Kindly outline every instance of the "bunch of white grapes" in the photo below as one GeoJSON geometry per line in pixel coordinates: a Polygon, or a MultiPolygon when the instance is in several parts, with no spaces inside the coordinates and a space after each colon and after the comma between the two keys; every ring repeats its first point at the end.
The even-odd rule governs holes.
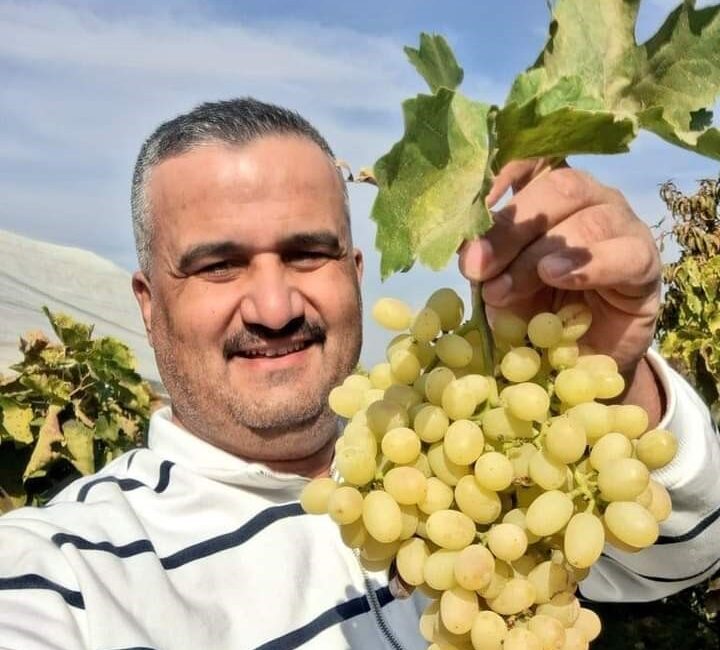
{"type": "Polygon", "coordinates": [[[652,545],[658,536],[658,526],[672,511],[668,492],[650,477],[650,471],[668,463],[676,453],[676,438],[664,429],[648,429],[648,415],[640,406],[604,404],[624,391],[624,380],[612,358],[583,349],[577,342],[590,327],[591,311],[583,304],[567,305],[555,313],[539,313],[528,322],[511,313],[498,313],[493,323],[495,369],[484,375],[482,336],[471,321],[463,325],[463,302],[452,289],[439,289],[416,315],[403,301],[383,297],[373,308],[374,318],[387,329],[401,332],[387,346],[387,361],[374,366],[368,376],[354,373],[329,394],[330,407],[348,422],[336,445],[336,477],[310,481],[300,499],[307,513],[326,513],[339,525],[342,538],[371,569],[394,563],[401,580],[433,598],[420,620],[420,629],[431,650],[572,650],[585,648],[601,632],[598,616],[580,605],[574,591],[600,556],[606,542],[630,552],[652,545]]]}

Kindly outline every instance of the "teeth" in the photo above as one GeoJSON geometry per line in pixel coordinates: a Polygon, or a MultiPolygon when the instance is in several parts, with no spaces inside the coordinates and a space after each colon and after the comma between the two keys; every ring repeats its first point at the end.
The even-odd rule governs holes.
{"type": "Polygon", "coordinates": [[[252,350],[244,352],[245,356],[252,358],[263,357],[271,358],[272,357],[282,356],[290,353],[299,351],[305,347],[305,342],[299,342],[283,348],[260,350],[252,350]]]}

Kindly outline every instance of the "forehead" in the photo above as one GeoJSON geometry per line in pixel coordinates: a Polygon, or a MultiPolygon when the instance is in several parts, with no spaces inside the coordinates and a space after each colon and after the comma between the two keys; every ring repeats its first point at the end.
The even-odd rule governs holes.
{"type": "Polygon", "coordinates": [[[183,232],[207,233],[208,229],[251,228],[268,234],[275,228],[320,227],[331,228],[340,234],[347,229],[342,181],[330,157],[308,138],[291,135],[275,135],[261,138],[241,146],[230,146],[223,144],[206,144],[162,162],[152,170],[148,187],[148,192],[153,215],[155,237],[179,236],[183,232]]]}

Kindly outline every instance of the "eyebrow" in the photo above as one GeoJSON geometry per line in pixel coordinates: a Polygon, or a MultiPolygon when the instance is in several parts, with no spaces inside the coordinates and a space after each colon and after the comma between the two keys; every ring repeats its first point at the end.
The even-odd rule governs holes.
{"type": "MultiPolygon", "coordinates": [[[[201,259],[206,258],[232,256],[237,257],[250,256],[253,247],[229,241],[220,241],[218,242],[205,242],[193,246],[182,254],[178,263],[178,269],[182,272],[189,270],[201,259]]],[[[341,255],[342,249],[338,236],[330,231],[299,232],[281,240],[277,246],[280,251],[292,251],[312,248],[323,249],[334,255],[341,255]]]]}

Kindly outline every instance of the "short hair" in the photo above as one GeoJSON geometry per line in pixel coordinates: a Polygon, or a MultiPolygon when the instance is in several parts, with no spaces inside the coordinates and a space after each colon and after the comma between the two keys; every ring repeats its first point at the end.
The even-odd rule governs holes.
{"type": "MultiPolygon", "coordinates": [[[[150,203],[147,190],[153,168],[168,158],[183,154],[203,144],[215,144],[244,145],[265,136],[276,135],[295,135],[306,138],[315,143],[335,164],[335,157],[328,143],[308,121],[296,112],[276,105],[262,102],[250,97],[203,103],[189,112],[162,123],[143,143],[134,168],[131,192],[131,209],[134,235],[139,266],[146,276],[150,270],[153,223],[150,203]]],[[[348,195],[346,185],[342,182],[345,216],[349,219],[348,195]]]]}

